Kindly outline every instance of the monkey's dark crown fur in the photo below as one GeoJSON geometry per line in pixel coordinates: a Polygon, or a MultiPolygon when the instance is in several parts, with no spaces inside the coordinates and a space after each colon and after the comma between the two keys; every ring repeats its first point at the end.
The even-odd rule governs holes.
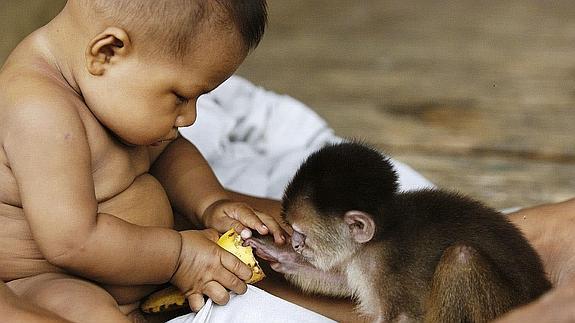
{"type": "Polygon", "coordinates": [[[346,142],[344,143],[328,145],[309,156],[299,169],[285,190],[283,201],[284,210],[298,198],[305,197],[312,203],[319,212],[326,215],[340,215],[350,210],[358,210],[372,214],[378,214],[382,206],[386,206],[398,189],[397,176],[389,160],[378,151],[366,145],[356,142],[346,142]]]}

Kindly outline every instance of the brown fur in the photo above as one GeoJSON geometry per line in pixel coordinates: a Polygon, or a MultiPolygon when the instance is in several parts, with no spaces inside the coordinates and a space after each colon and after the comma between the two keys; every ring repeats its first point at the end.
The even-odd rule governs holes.
{"type": "Polygon", "coordinates": [[[283,264],[276,268],[304,290],[311,292],[334,294],[334,289],[341,295],[351,294],[358,302],[358,310],[377,321],[474,322],[487,322],[516,306],[532,301],[551,287],[538,256],[519,231],[500,213],[462,195],[438,190],[425,190],[405,193],[397,192],[397,178],[388,160],[375,150],[357,143],[346,143],[326,147],[311,155],[300,168],[287,188],[283,200],[284,219],[296,230],[292,239],[293,249],[279,250],[270,242],[257,238],[249,243],[256,248],[256,254],[263,252],[274,255],[271,260],[283,264]],[[286,264],[295,259],[300,266],[296,268],[286,264]]]}

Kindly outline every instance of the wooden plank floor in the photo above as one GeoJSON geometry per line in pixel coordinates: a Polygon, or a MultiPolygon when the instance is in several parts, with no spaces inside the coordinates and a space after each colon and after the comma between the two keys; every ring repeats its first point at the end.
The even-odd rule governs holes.
{"type": "MultiPolygon", "coordinates": [[[[460,0],[456,1],[440,0],[369,0],[359,1],[337,0],[269,0],[270,25],[262,43],[238,72],[257,84],[278,92],[291,95],[308,104],[331,124],[339,135],[366,139],[414,167],[440,186],[465,192],[495,207],[524,206],[560,200],[575,196],[575,49],[575,2],[571,0],[546,1],[542,0],[460,0]]],[[[43,22],[63,4],[64,0],[1,0],[0,9],[0,62],[15,41],[43,22]]]]}
{"type": "Polygon", "coordinates": [[[533,0],[487,1],[366,0],[362,1],[332,0],[270,0],[270,26],[263,42],[243,66],[240,73],[255,82],[278,92],[292,95],[310,105],[331,124],[339,135],[366,139],[416,168],[440,186],[459,190],[478,198],[495,207],[524,206],[564,199],[575,196],[575,30],[575,1],[550,2],[533,0]]]}

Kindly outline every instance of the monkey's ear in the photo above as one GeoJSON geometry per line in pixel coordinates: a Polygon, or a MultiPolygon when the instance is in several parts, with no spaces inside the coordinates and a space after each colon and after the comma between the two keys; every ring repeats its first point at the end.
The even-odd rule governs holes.
{"type": "Polygon", "coordinates": [[[344,216],[344,222],[349,226],[352,236],[356,242],[360,243],[364,243],[368,242],[372,239],[375,234],[375,223],[371,215],[367,213],[360,211],[353,210],[345,213],[344,216]]]}

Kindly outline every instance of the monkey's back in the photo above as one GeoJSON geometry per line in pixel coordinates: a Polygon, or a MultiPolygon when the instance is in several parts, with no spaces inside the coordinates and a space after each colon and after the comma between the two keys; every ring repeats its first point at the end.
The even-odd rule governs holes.
{"type": "MultiPolygon", "coordinates": [[[[539,257],[519,230],[502,214],[462,195],[436,190],[423,190],[397,194],[392,207],[392,220],[380,235],[383,242],[389,247],[387,260],[392,271],[396,271],[398,277],[404,277],[407,285],[424,287],[428,291],[437,265],[446,249],[458,243],[473,247],[497,272],[511,289],[511,293],[517,305],[526,303],[536,298],[552,287],[545,275],[543,266],[539,257]]],[[[416,297],[418,291],[405,297],[416,297]]]]}

